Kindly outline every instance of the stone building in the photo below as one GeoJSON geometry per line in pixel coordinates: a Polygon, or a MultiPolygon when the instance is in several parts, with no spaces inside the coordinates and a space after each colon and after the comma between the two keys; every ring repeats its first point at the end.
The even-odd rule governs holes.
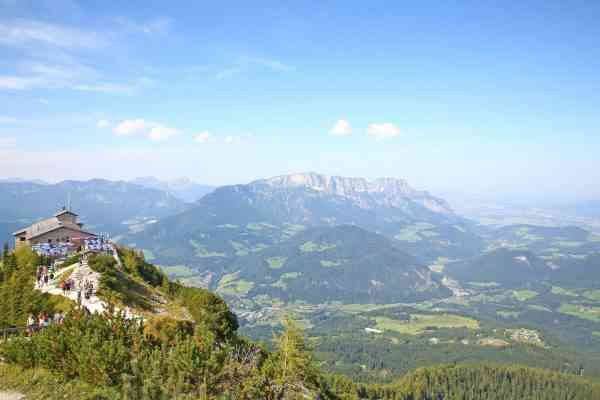
{"type": "Polygon", "coordinates": [[[81,242],[86,239],[96,238],[96,235],[83,230],[83,224],[78,221],[78,215],[68,210],[63,209],[52,217],[38,222],[28,227],[13,233],[15,240],[15,248],[25,245],[30,246],[45,243],[53,244],[60,243],[64,243],[81,242]]]}

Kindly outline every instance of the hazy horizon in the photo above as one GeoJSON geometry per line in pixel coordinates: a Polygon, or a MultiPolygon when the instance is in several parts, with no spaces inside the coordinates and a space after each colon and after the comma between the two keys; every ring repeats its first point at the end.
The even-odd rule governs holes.
{"type": "MultiPolygon", "coordinates": [[[[415,189],[426,191],[435,196],[448,201],[453,206],[472,206],[491,205],[532,208],[536,207],[547,208],[584,203],[598,200],[597,196],[584,197],[567,195],[560,197],[548,198],[545,193],[534,194],[512,193],[498,193],[480,192],[454,189],[440,190],[439,191],[413,184],[409,179],[408,184],[415,189]]],[[[258,177],[245,181],[237,181],[222,183],[208,183],[199,178],[183,176],[171,177],[158,177],[150,175],[111,179],[99,176],[70,179],[44,179],[36,177],[0,176],[0,183],[21,181],[34,182],[46,184],[58,184],[65,181],[85,182],[95,180],[102,180],[126,182],[133,182],[137,179],[146,178],[155,179],[163,183],[171,183],[186,180],[193,184],[217,188],[223,186],[243,184],[248,184],[257,180],[265,179],[287,174],[277,174],[258,177]]],[[[356,176],[334,174],[324,174],[331,176],[339,176],[349,178],[363,178],[370,180],[381,178],[389,178],[406,179],[403,177],[381,176],[372,177],[356,176]]],[[[295,171],[288,174],[309,173],[321,173],[318,171],[295,171]]]]}

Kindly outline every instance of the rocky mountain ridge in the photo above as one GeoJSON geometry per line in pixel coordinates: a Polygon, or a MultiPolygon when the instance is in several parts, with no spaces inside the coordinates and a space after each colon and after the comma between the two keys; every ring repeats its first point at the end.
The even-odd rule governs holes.
{"type": "Polygon", "coordinates": [[[405,205],[407,200],[413,201],[434,212],[444,214],[452,215],[453,211],[448,203],[444,200],[433,196],[426,191],[420,191],[411,187],[406,180],[395,178],[380,178],[369,180],[365,178],[332,176],[312,172],[285,175],[254,181],[250,185],[255,187],[266,186],[277,188],[297,188],[301,187],[311,189],[315,191],[352,200],[355,204],[362,208],[370,209],[380,206],[401,208],[405,205]]]}

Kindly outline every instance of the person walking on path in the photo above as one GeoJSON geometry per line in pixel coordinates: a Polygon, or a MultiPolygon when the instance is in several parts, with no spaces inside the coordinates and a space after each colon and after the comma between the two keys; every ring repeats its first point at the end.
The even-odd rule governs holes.
{"type": "Polygon", "coordinates": [[[30,337],[34,332],[35,330],[36,320],[33,314],[30,314],[27,320],[27,332],[30,337]]]}

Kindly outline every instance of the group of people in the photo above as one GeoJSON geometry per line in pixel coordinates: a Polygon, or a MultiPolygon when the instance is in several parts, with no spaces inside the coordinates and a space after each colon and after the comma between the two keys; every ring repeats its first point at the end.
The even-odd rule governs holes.
{"type": "Polygon", "coordinates": [[[36,276],[37,286],[40,287],[46,286],[48,285],[49,281],[54,279],[54,273],[53,268],[46,266],[39,266],[37,269],[36,276]]]}
{"type": "Polygon", "coordinates": [[[36,244],[32,246],[32,250],[34,250],[37,254],[41,256],[52,257],[64,257],[73,252],[75,245],[71,243],[67,242],[60,242],[54,244],[50,243],[46,243],[36,244]]]}
{"type": "Polygon", "coordinates": [[[108,254],[112,254],[113,248],[109,241],[102,237],[91,239],[85,239],[83,248],[88,251],[99,252],[104,252],[108,254]]]}
{"type": "Polygon", "coordinates": [[[71,290],[75,289],[75,283],[73,279],[69,279],[62,281],[59,285],[60,289],[62,289],[64,295],[66,296],[67,292],[71,291],[71,290]]]}
{"type": "Polygon", "coordinates": [[[85,280],[82,285],[81,281],[78,286],[73,279],[67,279],[59,284],[59,287],[63,290],[63,295],[67,296],[67,293],[73,290],[77,290],[77,300],[80,305],[83,297],[88,300],[93,296],[95,288],[93,282],[89,280],[85,280]]]}
{"type": "Polygon", "coordinates": [[[64,321],[64,314],[60,313],[57,313],[53,315],[50,315],[42,311],[37,317],[32,314],[30,314],[27,320],[27,333],[30,335],[53,324],[61,325],[64,321]]]}
{"type": "Polygon", "coordinates": [[[85,299],[88,300],[91,298],[94,293],[94,285],[92,281],[86,280],[85,281],[83,285],[83,291],[85,299]]]}

